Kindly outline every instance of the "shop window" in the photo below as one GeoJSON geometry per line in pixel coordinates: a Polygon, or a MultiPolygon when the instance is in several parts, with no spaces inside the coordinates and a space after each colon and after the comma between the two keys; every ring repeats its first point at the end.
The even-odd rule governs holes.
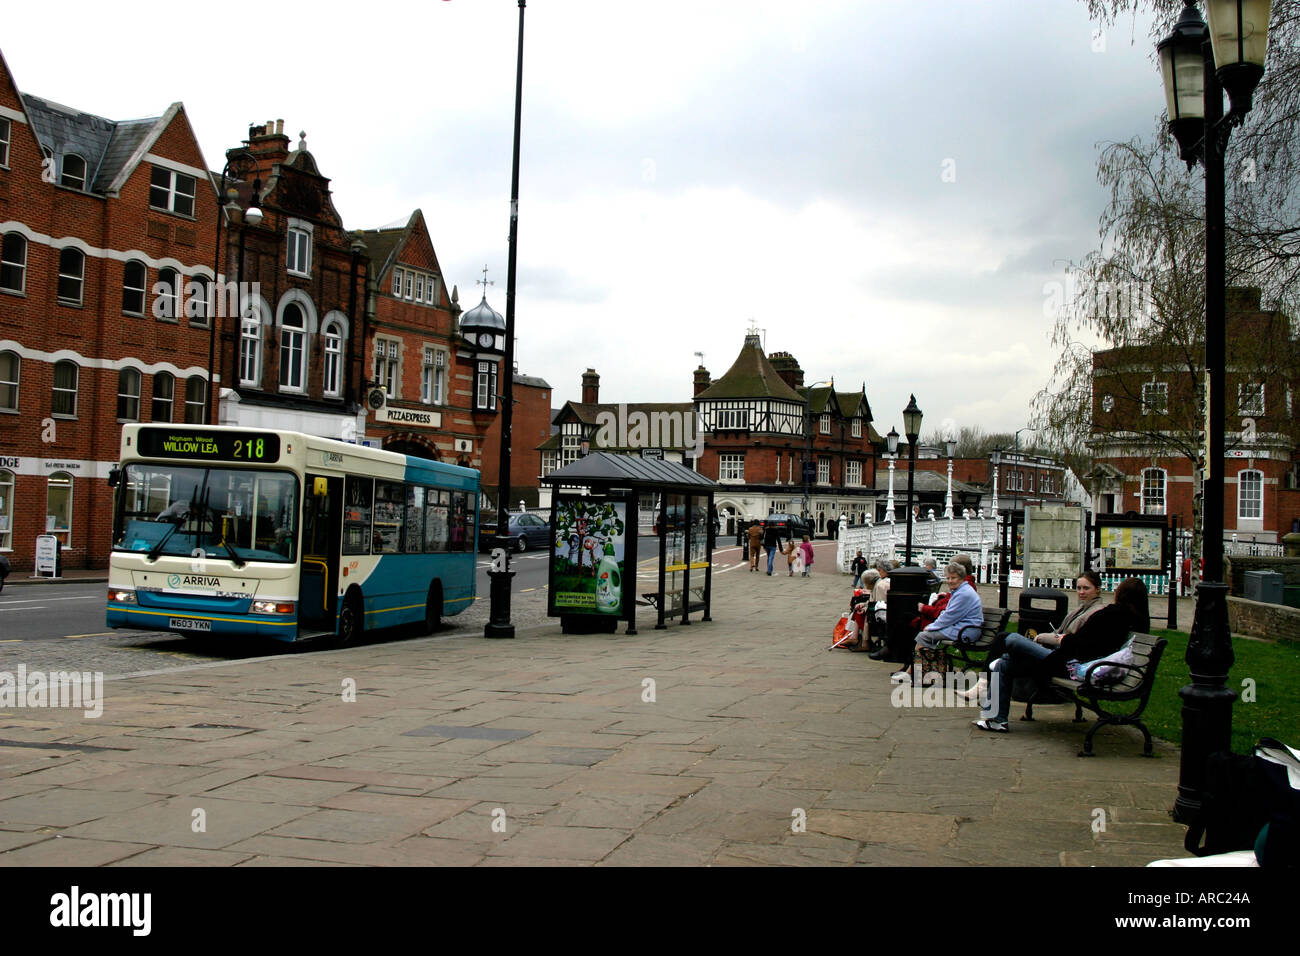
{"type": "Polygon", "coordinates": [[[63,472],[57,472],[49,476],[47,483],[47,502],[44,533],[54,534],[59,537],[64,548],[70,547],[71,541],[71,530],[73,502],[73,480],[70,474],[63,472]]]}

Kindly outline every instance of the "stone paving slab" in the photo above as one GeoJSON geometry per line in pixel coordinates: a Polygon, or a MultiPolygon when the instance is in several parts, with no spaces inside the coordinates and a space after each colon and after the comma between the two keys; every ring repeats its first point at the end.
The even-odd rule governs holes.
{"type": "Polygon", "coordinates": [[[62,710],[8,714],[0,739],[0,865],[191,866],[405,865],[496,866],[894,865],[899,866],[1131,866],[1182,853],[1183,830],[1167,817],[1177,792],[1178,750],[1158,741],[1155,759],[1140,758],[1141,736],[1125,728],[1098,734],[1094,760],[1076,757],[1084,732],[1067,708],[1046,708],[1002,737],[972,729],[976,707],[899,707],[888,678],[893,666],[827,649],[830,629],[847,599],[847,577],[817,571],[807,580],[743,573],[715,574],[713,622],[655,631],[643,621],[639,635],[563,635],[554,621],[519,627],[515,641],[484,641],[475,627],[448,636],[373,641],[359,648],[183,666],[109,681],[102,719],[62,710]],[[343,680],[356,681],[357,701],[343,699],[343,680]],[[195,809],[205,810],[205,830],[193,828],[195,809]],[[653,701],[644,695],[646,677],[655,680],[653,701]]]}

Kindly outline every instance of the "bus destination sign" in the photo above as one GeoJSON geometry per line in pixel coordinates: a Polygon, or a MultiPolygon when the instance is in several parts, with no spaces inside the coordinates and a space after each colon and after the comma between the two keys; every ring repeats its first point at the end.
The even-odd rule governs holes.
{"type": "Polygon", "coordinates": [[[262,464],[278,462],[280,455],[280,438],[278,434],[261,432],[216,431],[198,428],[153,427],[140,429],[138,433],[138,453],[146,457],[258,463],[262,464]]]}

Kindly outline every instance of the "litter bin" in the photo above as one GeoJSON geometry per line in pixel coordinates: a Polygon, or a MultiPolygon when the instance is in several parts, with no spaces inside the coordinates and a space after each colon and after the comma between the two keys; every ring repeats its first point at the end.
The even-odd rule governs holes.
{"type": "Polygon", "coordinates": [[[927,600],[931,592],[929,570],[922,567],[900,567],[888,573],[889,588],[886,600],[886,654],[883,659],[903,664],[911,664],[917,630],[911,625],[918,613],[919,606],[927,600]]]}
{"type": "Polygon", "coordinates": [[[1051,631],[1063,621],[1067,613],[1069,600],[1068,594],[1060,589],[1050,588],[1026,588],[1021,592],[1018,609],[1018,633],[1028,635],[1031,630],[1035,633],[1051,631]]]}
{"type": "Polygon", "coordinates": [[[1245,571],[1244,576],[1244,585],[1245,597],[1249,600],[1265,603],[1276,604],[1282,604],[1284,593],[1283,575],[1278,572],[1270,570],[1260,570],[1258,571],[1245,571]]]}

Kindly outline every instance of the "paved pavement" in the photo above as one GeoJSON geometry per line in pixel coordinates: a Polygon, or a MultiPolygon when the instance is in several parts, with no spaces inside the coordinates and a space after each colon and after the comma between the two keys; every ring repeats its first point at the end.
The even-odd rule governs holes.
{"type": "Polygon", "coordinates": [[[1038,708],[1038,720],[1000,736],[974,730],[975,707],[894,707],[887,664],[828,648],[831,629],[847,598],[847,579],[832,572],[831,544],[809,579],[731,570],[715,574],[713,620],[656,631],[647,613],[636,635],[562,635],[556,621],[524,626],[515,640],[488,640],[467,623],[436,637],[381,641],[350,649],[218,662],[105,681],[102,717],[85,717],[82,709],[10,707],[0,712],[0,865],[828,865],[1136,865],[1181,853],[1183,829],[1169,820],[1179,766],[1175,748],[1157,741],[1155,759],[1141,758],[1141,735],[1128,727],[1100,732],[1093,760],[1076,757],[1086,726],[1071,723],[1072,708],[1038,708]]]}

